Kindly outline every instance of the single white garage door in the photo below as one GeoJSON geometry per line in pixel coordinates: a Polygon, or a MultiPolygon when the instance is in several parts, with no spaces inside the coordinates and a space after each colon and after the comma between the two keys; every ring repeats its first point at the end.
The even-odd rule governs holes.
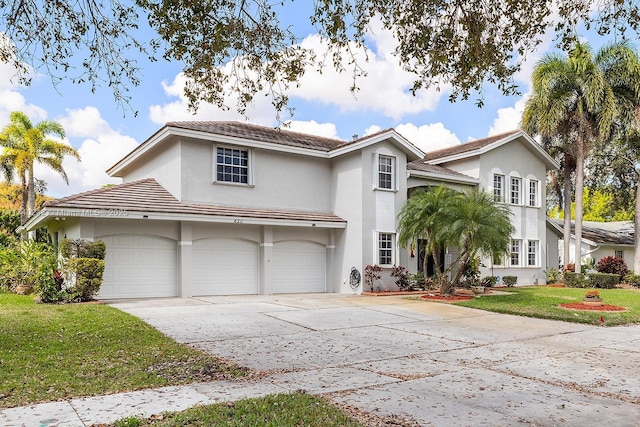
{"type": "Polygon", "coordinates": [[[273,279],[269,289],[270,293],[314,293],[326,291],[326,249],[325,245],[304,241],[283,241],[274,243],[273,250],[273,279]]]}
{"type": "Polygon", "coordinates": [[[106,299],[118,298],[171,297],[177,295],[177,241],[157,236],[129,235],[110,235],[96,238],[104,241],[106,246],[105,269],[103,282],[99,294],[99,298],[106,299]]]}
{"type": "Polygon", "coordinates": [[[193,241],[192,295],[196,296],[251,294],[258,294],[258,243],[249,241],[237,239],[218,239],[213,238],[193,241]]]}

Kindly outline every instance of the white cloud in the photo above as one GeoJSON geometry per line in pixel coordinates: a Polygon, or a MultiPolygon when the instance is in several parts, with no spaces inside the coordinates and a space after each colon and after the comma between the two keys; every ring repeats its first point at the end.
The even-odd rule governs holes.
{"type": "Polygon", "coordinates": [[[374,134],[381,131],[382,129],[380,126],[376,125],[372,125],[367,128],[366,128],[363,136],[366,136],[374,134]]]}
{"type": "Polygon", "coordinates": [[[430,124],[418,126],[411,123],[401,124],[395,127],[396,131],[423,151],[428,152],[460,144],[460,141],[456,135],[446,128],[443,123],[439,122],[430,124]]]}
{"type": "Polygon", "coordinates": [[[138,145],[137,141],[112,129],[109,125],[101,116],[99,111],[94,107],[88,107],[78,110],[67,110],[67,115],[57,119],[63,126],[70,137],[83,138],[77,150],[81,158],[81,163],[70,157],[65,158],[63,165],[69,179],[69,186],[66,185],[61,177],[46,166],[36,165],[35,176],[47,182],[47,194],[59,197],[101,187],[106,184],[113,183],[120,183],[122,179],[109,177],[105,171],[138,145]]]}
{"type": "Polygon", "coordinates": [[[336,125],[332,123],[319,123],[314,120],[308,121],[297,121],[293,120],[288,122],[288,127],[283,127],[283,129],[308,134],[330,138],[339,138],[337,130],[336,125]]]}
{"type": "Polygon", "coordinates": [[[514,130],[520,128],[520,123],[527,99],[528,99],[531,94],[527,93],[511,107],[498,109],[497,115],[489,129],[488,136],[494,135],[514,130]]]}
{"type": "MultiPolygon", "coordinates": [[[[341,73],[335,70],[330,59],[321,72],[310,68],[301,79],[298,86],[290,91],[291,97],[327,105],[332,105],[345,112],[356,111],[371,111],[391,118],[397,121],[406,115],[435,110],[443,92],[433,88],[419,91],[415,96],[409,90],[413,83],[415,77],[402,69],[397,59],[389,50],[393,44],[389,42],[390,36],[387,31],[381,29],[370,35],[370,40],[375,50],[351,49],[358,64],[367,72],[366,76],[358,77],[355,83],[359,90],[353,93],[349,90],[353,82],[351,71],[347,65],[347,70],[341,73]]],[[[326,42],[319,35],[311,35],[304,39],[300,46],[314,50],[320,57],[327,50],[326,42]]],[[[343,58],[348,58],[349,53],[343,51],[343,58]]]]}

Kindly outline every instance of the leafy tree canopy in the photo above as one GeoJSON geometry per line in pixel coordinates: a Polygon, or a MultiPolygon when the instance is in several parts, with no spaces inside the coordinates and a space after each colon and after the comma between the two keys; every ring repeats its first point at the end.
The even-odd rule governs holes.
{"type": "MultiPolygon", "coordinates": [[[[607,189],[595,189],[585,188],[584,195],[584,209],[583,220],[588,221],[602,222],[621,221],[630,221],[634,219],[634,209],[633,204],[626,206],[621,206],[615,203],[615,192],[607,189]]],[[[549,213],[550,216],[556,218],[564,218],[564,212],[558,205],[550,206],[549,213]]],[[[575,202],[571,203],[571,219],[575,220],[575,202]]]]}
{"type": "MultiPolygon", "coordinates": [[[[88,82],[93,89],[102,84],[112,88],[116,101],[127,103],[127,88],[140,82],[139,66],[135,58],[141,53],[154,60],[158,54],[169,60],[182,61],[188,81],[185,91],[193,109],[203,100],[227,108],[230,99],[238,99],[235,108],[242,112],[259,92],[269,93],[278,112],[289,108],[287,89],[298,81],[309,67],[321,68],[328,62],[339,70],[350,71],[354,79],[353,90],[357,90],[357,77],[364,73],[362,65],[354,60],[353,51],[365,45],[370,25],[379,23],[395,36],[395,52],[401,65],[415,76],[413,92],[430,87],[452,87],[450,100],[465,99],[488,83],[495,84],[506,96],[518,93],[513,77],[526,55],[534,50],[547,30],[555,30],[559,44],[567,46],[575,39],[576,29],[581,24],[600,33],[637,33],[640,23],[640,7],[636,1],[598,0],[544,0],[528,2],[513,0],[461,1],[429,0],[410,0],[395,2],[384,0],[314,0],[312,14],[304,25],[311,23],[329,46],[325,54],[301,48],[296,25],[280,21],[281,12],[293,7],[293,0],[270,2],[263,0],[114,0],[107,2],[83,0],[68,2],[44,0],[36,2],[14,2],[0,0],[0,26],[8,38],[0,42],[0,60],[11,63],[24,72],[30,67],[45,70],[55,82],[67,77],[75,82],[88,82]],[[150,40],[140,40],[139,20],[145,18],[160,37],[150,40]]],[[[28,82],[27,74],[21,74],[22,82],[28,82]]]]}

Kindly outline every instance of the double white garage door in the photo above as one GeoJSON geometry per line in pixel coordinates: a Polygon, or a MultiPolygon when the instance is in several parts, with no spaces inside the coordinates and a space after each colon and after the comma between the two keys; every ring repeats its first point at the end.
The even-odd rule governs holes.
{"type": "MultiPolygon", "coordinates": [[[[174,240],[153,236],[114,235],[101,237],[107,247],[107,255],[105,259],[105,274],[99,297],[105,299],[116,298],[164,297],[177,295],[177,246],[174,240]]],[[[192,292],[193,296],[249,294],[257,294],[259,290],[259,247],[257,243],[238,239],[203,239],[192,242],[192,292]]],[[[270,277],[267,293],[288,293],[325,292],[326,251],[324,245],[306,241],[284,241],[274,243],[269,269],[270,277]]]]}

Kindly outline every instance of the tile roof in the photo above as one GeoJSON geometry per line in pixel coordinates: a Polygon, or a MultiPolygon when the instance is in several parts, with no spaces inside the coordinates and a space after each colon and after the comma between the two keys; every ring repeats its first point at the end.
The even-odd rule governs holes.
{"type": "Polygon", "coordinates": [[[480,149],[517,133],[521,130],[514,130],[489,137],[468,142],[439,150],[429,152],[425,154],[424,160],[433,160],[441,158],[464,153],[475,150],[480,149]]]}
{"type": "Polygon", "coordinates": [[[454,177],[472,179],[472,177],[447,168],[439,165],[435,165],[427,163],[423,160],[418,160],[407,163],[407,169],[437,174],[442,175],[446,175],[454,177]]]}
{"type": "Polygon", "coordinates": [[[353,143],[355,141],[347,141],[302,133],[288,130],[232,121],[177,121],[165,123],[167,127],[171,127],[204,132],[220,135],[257,140],[267,142],[284,145],[318,150],[327,152],[339,147],[353,143]]]}
{"type": "MultiPolygon", "coordinates": [[[[613,245],[634,245],[634,225],[632,221],[603,222],[583,221],[582,238],[590,240],[598,244],[613,245]]],[[[562,230],[564,223],[563,219],[552,219],[562,230]]],[[[572,220],[571,227],[572,234],[574,232],[575,224],[572,220]]]]}
{"type": "Polygon", "coordinates": [[[347,222],[343,219],[330,213],[320,213],[301,211],[293,211],[210,205],[204,204],[184,203],[177,200],[154,179],[150,178],[99,189],[77,194],[47,202],[43,206],[52,210],[59,209],[85,209],[89,211],[120,212],[141,212],[204,215],[247,218],[293,220],[323,222],[347,222]]]}

